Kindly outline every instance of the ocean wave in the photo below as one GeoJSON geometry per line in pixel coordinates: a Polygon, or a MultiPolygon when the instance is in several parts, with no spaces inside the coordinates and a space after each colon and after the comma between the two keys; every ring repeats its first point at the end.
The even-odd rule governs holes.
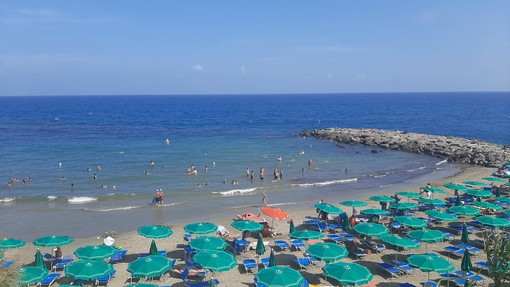
{"type": "Polygon", "coordinates": [[[274,203],[268,204],[268,206],[273,207],[278,206],[291,205],[295,205],[298,203],[296,202],[284,202],[280,203],[274,203]]]}
{"type": "Polygon", "coordinates": [[[0,203],[1,202],[5,203],[12,202],[16,199],[14,198],[7,198],[9,197],[0,199],[0,203]]]}
{"type": "Polygon", "coordinates": [[[211,193],[216,194],[220,194],[223,196],[229,196],[240,195],[248,193],[250,193],[256,190],[258,188],[251,188],[247,189],[237,189],[225,191],[213,192],[211,193]]]}
{"type": "Polygon", "coordinates": [[[57,196],[53,196],[49,195],[51,196],[47,196],[48,201],[50,201],[54,200],[58,198],[57,196]]]}
{"type": "Polygon", "coordinates": [[[99,199],[95,197],[88,197],[84,196],[82,197],[72,197],[68,198],[68,203],[71,204],[82,204],[96,201],[99,199]]]}
{"type": "Polygon", "coordinates": [[[145,206],[127,206],[125,207],[108,208],[102,209],[93,209],[85,208],[82,210],[98,212],[103,212],[118,211],[134,209],[143,207],[145,206]]]}
{"type": "Polygon", "coordinates": [[[420,166],[420,167],[413,169],[405,170],[408,172],[413,172],[418,170],[422,170],[426,168],[425,166],[420,166]]]}
{"type": "Polygon", "coordinates": [[[290,186],[297,187],[301,187],[320,186],[324,186],[336,184],[347,183],[351,182],[355,182],[359,179],[357,178],[352,178],[348,179],[335,180],[320,182],[312,183],[294,184],[290,186]]]}
{"type": "Polygon", "coordinates": [[[444,164],[442,163],[446,163],[449,161],[446,159],[444,160],[443,160],[439,162],[436,163],[436,167],[438,165],[444,164]]]}

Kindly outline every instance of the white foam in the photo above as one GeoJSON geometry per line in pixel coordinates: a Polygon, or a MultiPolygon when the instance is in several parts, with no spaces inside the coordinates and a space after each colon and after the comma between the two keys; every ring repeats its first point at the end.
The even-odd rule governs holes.
{"type": "Polygon", "coordinates": [[[295,202],[284,202],[280,203],[275,203],[269,204],[267,205],[273,207],[276,206],[290,205],[294,205],[298,203],[295,202]]]}
{"type": "Polygon", "coordinates": [[[14,198],[2,198],[4,199],[0,199],[0,202],[5,202],[5,203],[14,201],[16,199],[14,198]]]}
{"type": "Polygon", "coordinates": [[[225,191],[215,192],[211,192],[214,194],[220,194],[223,196],[229,196],[240,195],[248,193],[250,193],[256,190],[258,188],[251,188],[247,189],[237,189],[225,191]]]}
{"type": "Polygon", "coordinates": [[[351,178],[349,179],[345,179],[328,181],[322,182],[312,183],[294,184],[292,186],[302,187],[317,186],[324,186],[336,184],[347,183],[351,182],[355,182],[359,179],[355,178],[351,178]]]}
{"type": "Polygon", "coordinates": [[[125,207],[110,208],[102,209],[86,209],[84,210],[92,211],[101,212],[118,211],[134,209],[142,207],[143,206],[127,206],[125,207]]]}
{"type": "Polygon", "coordinates": [[[50,201],[57,199],[57,196],[53,196],[49,195],[51,196],[47,196],[47,199],[50,201]]]}
{"type": "Polygon", "coordinates": [[[436,165],[440,165],[447,162],[449,160],[446,159],[442,161],[436,163],[436,165]]]}
{"type": "Polygon", "coordinates": [[[425,166],[422,166],[414,169],[406,170],[408,172],[413,172],[418,170],[422,170],[426,168],[425,166]]]}
{"type": "Polygon", "coordinates": [[[82,204],[97,201],[97,198],[95,197],[72,197],[68,198],[68,203],[73,204],[82,204]]]}

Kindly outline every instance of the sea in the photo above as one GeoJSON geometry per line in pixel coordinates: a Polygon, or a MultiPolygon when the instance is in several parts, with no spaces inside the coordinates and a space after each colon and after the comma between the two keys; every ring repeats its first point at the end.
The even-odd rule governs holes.
{"type": "Polygon", "coordinates": [[[149,224],[180,224],[234,216],[244,212],[258,213],[262,203],[262,193],[266,193],[269,205],[287,209],[310,207],[320,199],[341,207],[340,201],[391,191],[399,191],[418,183],[455,174],[460,171],[461,166],[428,156],[388,150],[352,145],[342,145],[300,136],[300,131],[333,127],[386,129],[478,139],[507,146],[510,141],[510,92],[473,92],[462,93],[285,94],[281,95],[66,96],[0,97],[0,236],[32,240],[36,237],[55,234],[77,237],[97,236],[107,231],[125,232],[149,224]],[[159,189],[164,191],[164,202],[160,205],[152,205],[153,194],[159,189]],[[261,167],[266,171],[264,181],[258,177],[261,167]],[[274,170],[282,173],[282,179],[274,180],[274,170]],[[187,174],[192,167],[197,173],[187,174]],[[253,179],[246,174],[253,172],[253,179]]]}

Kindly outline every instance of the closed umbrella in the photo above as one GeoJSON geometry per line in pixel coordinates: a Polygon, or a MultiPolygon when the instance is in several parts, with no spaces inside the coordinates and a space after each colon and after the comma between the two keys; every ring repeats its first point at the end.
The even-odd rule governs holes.
{"type": "Polygon", "coordinates": [[[36,267],[38,267],[46,269],[46,265],[44,261],[44,259],[41,253],[39,248],[38,248],[35,254],[34,265],[36,267]]]}
{"type": "Polygon", "coordinates": [[[326,213],[333,214],[340,214],[344,212],[339,208],[333,205],[325,203],[318,203],[316,204],[315,205],[316,209],[320,210],[326,213]]]}
{"type": "Polygon", "coordinates": [[[27,266],[19,269],[19,283],[22,285],[30,285],[36,283],[40,281],[47,276],[49,272],[46,268],[29,266],[27,266]]]}
{"type": "Polygon", "coordinates": [[[237,262],[233,254],[228,252],[223,251],[213,250],[209,250],[205,251],[200,251],[194,255],[193,260],[204,269],[207,269],[216,272],[222,272],[231,270],[237,266],[237,262]]]}
{"type": "Polygon", "coordinates": [[[510,220],[507,219],[494,216],[480,216],[476,218],[476,221],[481,223],[484,225],[485,225],[497,228],[502,228],[510,226],[510,220]]]}
{"type": "Polygon", "coordinates": [[[422,271],[428,273],[428,281],[430,281],[430,277],[429,273],[433,271],[440,273],[452,272],[455,268],[452,263],[442,257],[429,254],[421,254],[419,255],[413,255],[408,257],[408,262],[411,266],[419,268],[422,271]]]}
{"type": "Polygon", "coordinates": [[[307,248],[307,252],[313,257],[327,262],[336,261],[348,257],[348,252],[346,248],[340,245],[333,243],[317,243],[312,245],[307,248]]]}
{"type": "Polygon", "coordinates": [[[59,236],[51,235],[53,236],[40,237],[33,241],[33,244],[36,246],[50,247],[67,245],[68,244],[72,243],[74,241],[72,237],[66,236],[59,236]]]}
{"type": "Polygon", "coordinates": [[[168,227],[161,225],[149,225],[138,228],[138,234],[147,238],[151,238],[155,239],[166,238],[170,237],[173,233],[173,231],[168,227]]]}
{"type": "Polygon", "coordinates": [[[387,228],[383,225],[374,223],[363,223],[355,225],[354,230],[359,233],[368,236],[377,236],[388,233],[389,232],[387,228]]]}
{"type": "Polygon", "coordinates": [[[492,192],[487,190],[474,189],[470,189],[464,192],[467,194],[476,197],[484,198],[488,198],[492,196],[493,196],[492,192]]]}
{"type": "Polygon", "coordinates": [[[286,266],[274,266],[259,271],[255,276],[256,282],[262,286],[281,287],[302,287],[307,286],[306,280],[300,272],[286,266]]]}
{"type": "Polygon", "coordinates": [[[420,219],[408,216],[398,216],[393,218],[395,219],[394,220],[406,226],[408,226],[414,228],[421,228],[427,226],[427,223],[424,221],[420,219]]]}
{"type": "Polygon", "coordinates": [[[197,223],[192,223],[185,226],[184,225],[184,229],[187,233],[194,234],[207,234],[211,233],[216,232],[218,228],[215,224],[208,222],[199,222],[197,223]]]}
{"type": "Polygon", "coordinates": [[[328,277],[334,279],[344,286],[344,285],[351,286],[357,286],[369,283],[373,278],[373,274],[365,267],[361,265],[355,263],[343,262],[338,262],[332,263],[326,265],[323,269],[327,279],[328,277]]]}
{"type": "Polygon", "coordinates": [[[465,243],[463,244],[468,244],[469,242],[469,235],[467,229],[466,223],[463,223],[463,226],[461,234],[461,242],[465,243]]]}
{"type": "Polygon", "coordinates": [[[191,247],[197,250],[224,250],[227,245],[227,242],[222,238],[210,236],[204,236],[193,239],[189,243],[190,247],[191,247]]]}
{"type": "Polygon", "coordinates": [[[453,221],[451,222],[457,221],[457,217],[455,215],[444,212],[441,212],[437,210],[428,210],[424,212],[429,216],[441,221],[453,221]]]}
{"type": "Polygon", "coordinates": [[[263,225],[251,220],[238,220],[231,223],[231,226],[239,230],[245,232],[243,231],[253,232],[260,231],[263,229],[263,225]]]}
{"type": "Polygon", "coordinates": [[[322,233],[318,231],[310,230],[303,230],[301,231],[296,231],[294,232],[289,235],[291,238],[305,240],[316,239],[320,239],[324,237],[325,235],[322,233]]]}
{"type": "Polygon", "coordinates": [[[154,238],[151,243],[149,251],[149,255],[157,255],[158,253],[158,251],[154,238]]]}
{"type": "Polygon", "coordinates": [[[261,234],[260,233],[257,242],[256,248],[255,250],[256,254],[261,256],[265,253],[266,249],[264,244],[263,239],[261,234]]]}
{"type": "Polygon", "coordinates": [[[277,264],[274,251],[275,250],[271,249],[269,260],[269,267],[273,267],[278,265],[277,264]]]}
{"type": "Polygon", "coordinates": [[[172,268],[173,261],[164,256],[158,255],[150,255],[145,257],[141,257],[133,261],[128,264],[127,271],[131,273],[133,277],[145,277],[159,276],[167,271],[172,268]]]}
{"type": "Polygon", "coordinates": [[[74,277],[75,279],[86,280],[84,281],[94,280],[100,277],[106,276],[112,273],[114,269],[112,265],[103,261],[89,260],[80,260],[75,262],[74,262],[65,267],[65,275],[69,277],[74,277]]]}
{"type": "Polygon", "coordinates": [[[289,234],[295,232],[296,230],[293,220],[291,218],[289,228],[289,234]]]}
{"type": "Polygon", "coordinates": [[[472,271],[473,266],[472,265],[470,254],[467,249],[466,249],[463,255],[461,263],[461,270],[467,273],[468,272],[472,271]]]}
{"type": "Polygon", "coordinates": [[[497,210],[501,210],[504,208],[500,206],[492,203],[486,202],[480,202],[476,201],[471,204],[473,205],[481,208],[497,210]]]}
{"type": "Polygon", "coordinates": [[[117,250],[116,248],[112,246],[100,245],[88,245],[90,246],[86,246],[78,248],[74,253],[78,258],[83,259],[95,260],[107,258],[111,257],[117,250]]]}

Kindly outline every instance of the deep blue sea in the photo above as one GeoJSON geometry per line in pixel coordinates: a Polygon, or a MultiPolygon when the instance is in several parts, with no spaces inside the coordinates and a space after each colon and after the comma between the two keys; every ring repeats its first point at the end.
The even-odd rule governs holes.
{"type": "Polygon", "coordinates": [[[65,233],[72,236],[90,236],[109,230],[123,231],[132,230],[142,225],[190,221],[232,215],[246,211],[256,212],[261,204],[261,193],[266,192],[272,205],[292,208],[311,204],[322,197],[332,202],[390,190],[397,190],[405,183],[453,174],[460,169],[457,165],[447,163],[438,165],[439,159],[426,156],[386,150],[371,154],[371,148],[359,146],[342,146],[298,136],[301,130],[333,127],[374,128],[473,138],[504,145],[510,144],[510,93],[399,93],[395,94],[326,94],[288,95],[132,96],[0,97],[0,236],[12,236],[30,240],[38,236],[65,233]],[[156,207],[149,204],[156,189],[164,189],[164,206],[156,207]],[[282,180],[273,180],[274,168],[284,171],[282,180]],[[193,165],[197,170],[197,175],[187,175],[187,168],[193,165]],[[254,170],[254,181],[246,176],[246,169],[254,170]],[[265,168],[265,180],[258,179],[260,168],[265,168]],[[310,158],[314,162],[310,168],[306,163],[310,158]]]}

